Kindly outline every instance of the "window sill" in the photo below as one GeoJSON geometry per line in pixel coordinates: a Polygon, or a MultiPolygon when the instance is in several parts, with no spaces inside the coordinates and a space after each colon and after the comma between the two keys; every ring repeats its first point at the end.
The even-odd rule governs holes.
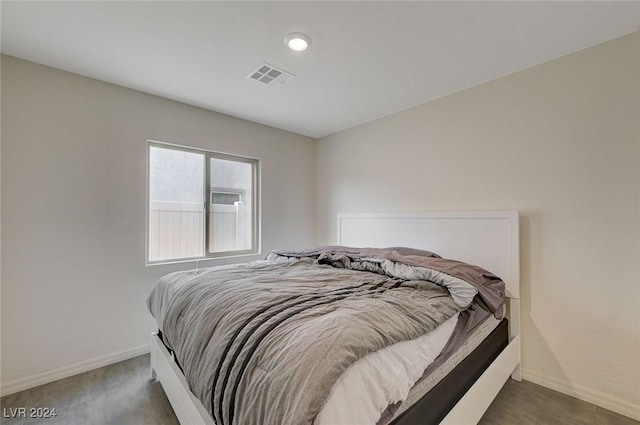
{"type": "Polygon", "coordinates": [[[221,256],[209,257],[203,257],[180,259],[173,260],[147,261],[145,262],[145,266],[149,267],[156,266],[160,266],[178,264],[196,263],[200,264],[203,263],[208,264],[213,261],[214,263],[206,266],[208,267],[230,263],[225,260],[246,259],[249,261],[253,261],[262,259],[262,255],[260,251],[257,252],[233,254],[221,256]],[[251,257],[255,257],[256,258],[248,259],[251,257]]]}

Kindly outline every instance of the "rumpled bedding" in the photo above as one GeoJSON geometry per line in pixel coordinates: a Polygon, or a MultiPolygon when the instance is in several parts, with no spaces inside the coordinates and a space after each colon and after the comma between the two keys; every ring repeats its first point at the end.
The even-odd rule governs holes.
{"type": "Polygon", "coordinates": [[[173,350],[192,391],[210,412],[218,425],[312,424],[341,374],[352,364],[368,354],[397,343],[419,338],[467,307],[476,294],[494,315],[501,316],[505,285],[497,277],[480,268],[451,260],[417,255],[403,255],[397,250],[360,249],[341,247],[323,247],[318,249],[293,252],[271,252],[265,261],[172,274],[162,278],[149,297],[147,304],[163,333],[165,343],[173,350]]]}
{"type": "Polygon", "coordinates": [[[457,313],[433,330],[413,340],[403,341],[369,354],[349,366],[333,386],[329,396],[315,420],[313,425],[376,425],[390,406],[399,406],[407,397],[411,389],[420,378],[423,372],[442,351],[453,333],[461,313],[457,313]]]}

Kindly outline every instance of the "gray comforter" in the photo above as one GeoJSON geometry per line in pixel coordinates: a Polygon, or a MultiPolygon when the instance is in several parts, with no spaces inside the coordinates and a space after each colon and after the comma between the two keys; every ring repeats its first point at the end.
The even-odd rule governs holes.
{"type": "Polygon", "coordinates": [[[461,285],[463,296],[470,288],[482,288],[479,294],[496,315],[502,305],[493,306],[493,301],[504,295],[504,284],[486,271],[443,259],[413,255],[402,255],[396,250],[355,250],[339,247],[326,247],[311,251],[271,253],[266,261],[171,274],[163,277],[149,297],[148,306],[163,333],[164,341],[174,352],[192,391],[210,412],[218,425],[294,425],[311,424],[341,373],[350,365],[367,354],[398,342],[416,338],[433,329],[457,312],[465,308],[463,298],[454,299],[449,293],[461,285]],[[423,276],[433,281],[413,279],[423,276]],[[457,277],[441,270],[454,271],[457,277]]]}

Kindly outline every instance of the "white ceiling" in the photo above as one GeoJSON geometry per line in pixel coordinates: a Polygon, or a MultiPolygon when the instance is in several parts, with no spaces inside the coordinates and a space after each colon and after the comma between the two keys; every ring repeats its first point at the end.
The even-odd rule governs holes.
{"type": "Polygon", "coordinates": [[[1,13],[3,53],[153,94],[317,138],[564,55],[640,29],[640,2],[265,2],[94,2],[19,2],[3,1],[1,13]],[[262,60],[297,75],[280,87],[269,87],[245,78],[262,60]],[[282,39],[293,31],[306,33],[314,40],[310,49],[300,55],[287,50],[282,39]]]}

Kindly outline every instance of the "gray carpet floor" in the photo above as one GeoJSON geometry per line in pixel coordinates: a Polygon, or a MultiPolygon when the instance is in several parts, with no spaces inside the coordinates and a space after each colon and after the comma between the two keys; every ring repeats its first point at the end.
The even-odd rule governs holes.
{"type": "MultiPolygon", "coordinates": [[[[24,425],[28,424],[63,425],[179,425],[177,420],[159,383],[149,381],[149,356],[145,355],[4,397],[0,401],[2,415],[0,423],[4,425],[24,425]],[[42,408],[55,409],[56,417],[38,419],[11,417],[17,408],[25,408],[28,416],[30,408],[42,408]]],[[[528,382],[517,382],[509,380],[480,422],[485,425],[640,425],[638,422],[590,404],[528,382]]]]}

